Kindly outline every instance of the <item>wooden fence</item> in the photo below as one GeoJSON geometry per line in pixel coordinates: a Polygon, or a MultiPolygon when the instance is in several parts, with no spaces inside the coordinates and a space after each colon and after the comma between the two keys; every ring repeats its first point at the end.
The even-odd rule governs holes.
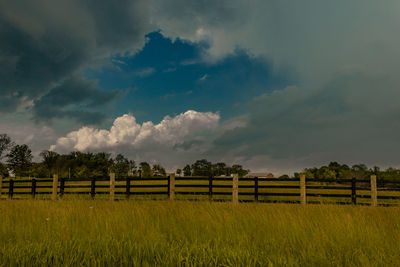
{"type": "Polygon", "coordinates": [[[111,200],[132,198],[141,199],[177,199],[198,200],[205,199],[219,201],[245,202],[249,201],[299,203],[303,204],[316,203],[355,204],[378,206],[376,205],[395,205],[400,204],[400,181],[378,181],[374,175],[367,179],[348,179],[344,180],[316,179],[306,180],[304,174],[297,179],[253,178],[238,178],[238,174],[231,177],[177,177],[173,174],[167,177],[115,179],[115,174],[110,174],[110,177],[99,179],[58,179],[58,175],[54,175],[53,179],[32,179],[28,180],[10,179],[5,180],[0,177],[0,199],[43,198],[50,198],[54,200],[69,195],[87,195],[94,199],[103,196],[111,200]]]}

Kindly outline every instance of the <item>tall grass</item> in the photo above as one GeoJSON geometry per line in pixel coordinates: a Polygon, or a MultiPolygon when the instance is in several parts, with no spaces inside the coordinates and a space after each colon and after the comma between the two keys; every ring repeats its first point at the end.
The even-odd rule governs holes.
{"type": "Polygon", "coordinates": [[[52,265],[93,265],[106,266],[110,265],[163,266],[190,265],[249,266],[298,266],[367,266],[400,265],[400,208],[380,208],[325,205],[311,205],[304,207],[297,205],[271,204],[259,204],[255,203],[235,205],[230,203],[150,201],[121,201],[113,203],[108,201],[97,200],[93,201],[76,199],[52,202],[36,200],[0,201],[0,266],[17,265],[35,266],[52,265]]]}

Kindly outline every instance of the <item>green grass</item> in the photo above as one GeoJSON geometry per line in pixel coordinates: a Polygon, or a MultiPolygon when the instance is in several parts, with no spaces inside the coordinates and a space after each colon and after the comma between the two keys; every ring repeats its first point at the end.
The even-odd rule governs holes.
{"type": "Polygon", "coordinates": [[[0,266],[19,265],[27,266],[90,265],[106,266],[110,265],[161,266],[192,265],[215,266],[375,266],[400,266],[399,242],[400,238],[400,208],[323,205],[310,205],[260,204],[254,203],[234,205],[230,203],[171,201],[123,201],[113,202],[98,200],[77,199],[73,200],[45,201],[37,200],[0,201],[0,266]]]}

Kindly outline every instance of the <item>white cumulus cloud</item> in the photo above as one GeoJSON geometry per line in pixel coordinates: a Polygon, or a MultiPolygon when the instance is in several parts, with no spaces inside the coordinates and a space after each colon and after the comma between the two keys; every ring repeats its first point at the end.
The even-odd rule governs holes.
{"type": "Polygon", "coordinates": [[[76,131],[72,131],[65,136],[58,139],[55,144],[49,149],[64,152],[73,150],[86,151],[90,150],[95,151],[100,150],[109,151],[114,149],[123,147],[138,150],[144,150],[156,147],[162,149],[168,148],[170,149],[188,142],[204,139],[204,136],[218,129],[220,117],[219,113],[205,112],[198,112],[191,110],[173,117],[167,116],[159,123],[155,124],[151,121],[140,124],[136,122],[136,118],[129,113],[115,119],[113,124],[109,130],[102,129],[98,129],[91,127],[83,127],[76,131]]]}

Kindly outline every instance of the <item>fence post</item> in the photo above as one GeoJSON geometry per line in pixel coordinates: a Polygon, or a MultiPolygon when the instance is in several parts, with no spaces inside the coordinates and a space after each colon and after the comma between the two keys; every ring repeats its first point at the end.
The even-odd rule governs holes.
{"type": "Polygon", "coordinates": [[[115,173],[110,173],[110,200],[113,201],[115,200],[115,173]]]}
{"type": "Polygon", "coordinates": [[[129,177],[127,177],[126,182],[126,198],[129,199],[130,197],[131,178],[129,177]]]}
{"type": "Polygon", "coordinates": [[[56,174],[53,175],[53,180],[52,195],[52,200],[56,200],[57,199],[58,183],[58,175],[56,174]]]}
{"type": "Polygon", "coordinates": [[[371,190],[371,205],[375,207],[378,205],[377,192],[377,188],[376,177],[377,179],[376,175],[372,175],[370,176],[371,190]]]}
{"type": "Polygon", "coordinates": [[[3,178],[0,174],[0,197],[2,193],[2,188],[3,178]]]}
{"type": "Polygon", "coordinates": [[[356,201],[357,194],[356,196],[356,178],[352,178],[351,183],[351,187],[352,193],[351,191],[352,204],[354,204],[354,206],[357,202],[356,201]]]}
{"type": "Polygon", "coordinates": [[[239,175],[237,174],[233,174],[233,178],[232,191],[232,201],[234,204],[238,204],[239,200],[239,194],[238,190],[239,182],[239,175]]]}
{"type": "Polygon", "coordinates": [[[35,198],[36,194],[36,179],[33,178],[31,181],[31,194],[33,199],[35,198]]]}
{"type": "Polygon", "coordinates": [[[61,178],[60,181],[60,197],[63,197],[65,188],[65,178],[61,178]]]}
{"type": "Polygon", "coordinates": [[[209,195],[209,200],[212,200],[213,190],[213,178],[210,174],[209,179],[209,193],[208,191],[209,195]]]}
{"type": "Polygon", "coordinates": [[[301,204],[306,205],[306,178],[305,174],[300,174],[300,200],[301,204]]]}
{"type": "Polygon", "coordinates": [[[10,179],[9,182],[9,188],[8,195],[9,199],[12,199],[13,197],[14,184],[14,180],[12,179],[10,179]]]}
{"type": "Polygon", "coordinates": [[[96,179],[93,177],[91,180],[91,198],[93,199],[95,198],[95,194],[97,193],[95,193],[96,183],[96,179]]]}
{"type": "Polygon", "coordinates": [[[175,174],[173,173],[171,173],[169,177],[169,198],[170,200],[174,200],[175,196],[175,174]]]}
{"type": "Polygon", "coordinates": [[[258,182],[258,177],[255,177],[254,180],[254,193],[255,201],[258,201],[259,200],[258,191],[259,187],[258,189],[258,184],[259,180],[258,182]]]}

